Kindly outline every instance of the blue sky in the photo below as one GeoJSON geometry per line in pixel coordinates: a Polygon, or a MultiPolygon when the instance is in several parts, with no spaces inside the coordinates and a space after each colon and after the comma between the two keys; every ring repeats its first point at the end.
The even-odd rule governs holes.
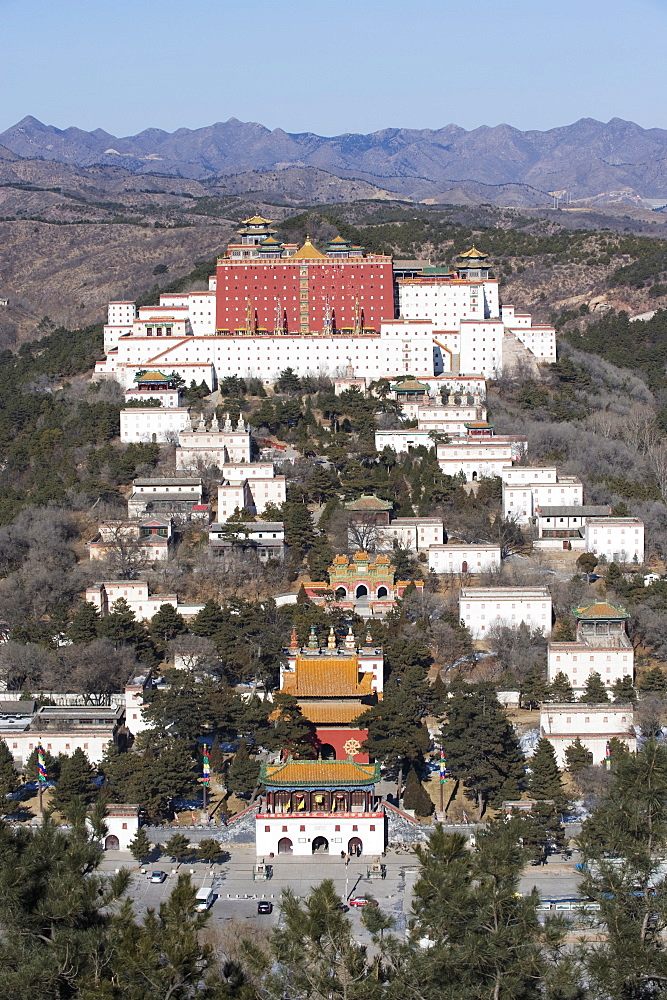
{"type": "Polygon", "coordinates": [[[646,127],[667,127],[667,90],[663,55],[667,30],[667,0],[562,0],[557,4],[531,0],[245,0],[186,3],[181,0],[32,0],[0,0],[3,52],[0,62],[0,131],[29,114],[58,127],[102,128],[117,135],[129,135],[151,126],[166,129],[195,128],[233,117],[295,132],[310,131],[325,135],[372,131],[387,127],[436,128],[452,122],[468,128],[505,122],[522,129],[543,129],[570,123],[582,117],[631,119],[646,127]]]}

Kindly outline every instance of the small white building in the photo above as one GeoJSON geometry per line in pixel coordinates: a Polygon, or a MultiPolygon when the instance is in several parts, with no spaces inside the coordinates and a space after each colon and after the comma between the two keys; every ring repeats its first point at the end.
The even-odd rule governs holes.
{"type": "Polygon", "coordinates": [[[536,508],[557,506],[570,507],[583,505],[583,485],[577,477],[559,475],[556,468],[530,468],[519,466],[508,467],[502,470],[503,487],[502,491],[503,517],[514,519],[518,524],[526,524],[535,516],[536,508]]]}
{"type": "Polygon", "coordinates": [[[254,551],[261,562],[267,562],[271,559],[283,562],[285,553],[284,522],[252,521],[245,522],[234,522],[230,525],[219,523],[211,524],[209,530],[209,542],[213,553],[223,558],[232,551],[254,551]],[[224,529],[234,527],[234,533],[224,529]]]}
{"type": "Polygon", "coordinates": [[[608,517],[611,509],[607,506],[582,504],[570,506],[535,506],[535,520],[537,540],[552,541],[556,543],[555,547],[562,541],[582,540],[582,549],[586,517],[608,517]]]}
{"type": "Polygon", "coordinates": [[[595,553],[598,557],[604,555],[608,562],[622,564],[633,563],[642,565],[645,557],[644,540],[644,524],[638,518],[628,517],[610,517],[594,517],[586,519],[585,534],[585,547],[586,551],[595,553]]]}
{"type": "Polygon", "coordinates": [[[540,735],[549,740],[554,749],[559,767],[566,767],[565,751],[578,736],[582,743],[593,755],[593,764],[599,764],[605,760],[609,740],[615,737],[623,741],[632,753],[636,751],[636,737],[633,726],[634,718],[632,706],[613,703],[590,704],[546,704],[541,705],[540,716],[540,735]]]}
{"type": "Polygon", "coordinates": [[[130,733],[135,736],[140,732],[150,727],[145,718],[143,710],[145,705],[144,692],[152,689],[156,686],[152,679],[150,671],[145,674],[140,674],[130,677],[125,687],[125,724],[130,733]]]}
{"type": "Polygon", "coordinates": [[[467,482],[473,482],[482,478],[500,476],[503,470],[510,462],[518,460],[527,448],[527,442],[513,437],[497,436],[491,436],[478,439],[457,439],[445,444],[438,444],[436,449],[439,467],[444,474],[451,476],[464,475],[467,482]]]}
{"type": "Polygon", "coordinates": [[[195,616],[204,605],[181,605],[176,594],[160,594],[149,596],[148,583],[142,580],[121,580],[117,581],[107,581],[93,584],[86,589],[85,600],[93,604],[103,617],[114,610],[114,604],[121,598],[126,601],[138,620],[147,620],[154,616],[163,604],[171,604],[179,614],[186,618],[195,616]]]}
{"type": "Polygon", "coordinates": [[[5,742],[15,761],[22,767],[39,744],[54,756],[60,755],[71,756],[77,749],[82,750],[92,764],[97,765],[103,758],[109,744],[118,741],[120,727],[124,720],[124,708],[120,706],[41,706],[32,714],[26,715],[20,720],[9,720],[4,724],[0,718],[0,738],[5,742]]]}
{"type": "Polygon", "coordinates": [[[203,503],[203,485],[201,477],[185,477],[160,477],[138,478],[133,481],[132,493],[128,501],[128,517],[138,519],[157,516],[168,517],[176,523],[182,523],[195,520],[209,521],[210,506],[203,503]]]}
{"type": "Polygon", "coordinates": [[[104,822],[107,832],[104,839],[103,847],[105,851],[119,851],[128,852],[139,828],[139,820],[140,806],[135,804],[109,804],[106,808],[104,822]]]}
{"type": "Polygon", "coordinates": [[[251,441],[250,428],[239,421],[235,429],[228,414],[221,429],[216,416],[212,420],[208,428],[202,416],[197,426],[179,432],[176,454],[176,467],[180,469],[194,469],[212,465],[221,468],[226,464],[251,463],[251,441]]]}
{"type": "Polygon", "coordinates": [[[120,438],[122,443],[173,443],[177,440],[179,433],[189,426],[190,418],[190,411],[188,407],[160,407],[151,406],[149,407],[128,407],[120,410],[120,438]]]}
{"type": "Polygon", "coordinates": [[[429,550],[432,545],[442,545],[444,537],[444,525],[442,519],[425,517],[397,517],[392,520],[389,525],[378,525],[375,529],[377,537],[377,549],[382,550],[400,547],[415,552],[429,550]]]}
{"type": "Polygon", "coordinates": [[[430,546],[428,550],[428,568],[439,574],[455,574],[459,575],[476,574],[492,571],[499,568],[501,563],[501,553],[500,546],[490,543],[480,543],[476,544],[455,542],[449,542],[445,544],[435,544],[430,546]]]}
{"type": "Polygon", "coordinates": [[[280,506],[286,501],[286,478],[282,476],[270,476],[266,477],[254,477],[221,484],[218,488],[218,509],[217,518],[218,522],[224,522],[238,510],[246,509],[253,514],[262,515],[268,504],[280,506]]]}
{"type": "Polygon", "coordinates": [[[589,676],[595,673],[599,674],[604,685],[611,689],[615,683],[627,676],[634,680],[634,649],[627,635],[628,613],[622,608],[616,607],[603,600],[592,605],[574,609],[573,613],[577,621],[576,641],[548,643],[548,679],[550,684],[559,672],[567,677],[574,692],[578,694],[583,691],[589,676]]]}
{"type": "Polygon", "coordinates": [[[121,558],[133,551],[147,563],[158,561],[165,561],[169,558],[173,535],[173,525],[170,518],[156,517],[134,520],[101,522],[98,527],[98,535],[89,543],[88,548],[91,561],[103,560],[117,556],[121,558]]]}
{"type": "Polygon", "coordinates": [[[532,630],[540,629],[547,636],[552,630],[552,599],[547,587],[481,587],[479,588],[462,588],[459,600],[459,615],[474,639],[484,639],[492,626],[498,624],[512,628],[517,627],[523,622],[532,630]]]}

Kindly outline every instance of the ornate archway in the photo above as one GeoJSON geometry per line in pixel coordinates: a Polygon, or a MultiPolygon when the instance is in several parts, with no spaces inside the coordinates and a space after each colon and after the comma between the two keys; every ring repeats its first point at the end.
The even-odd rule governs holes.
{"type": "Polygon", "coordinates": [[[357,599],[368,596],[368,589],[366,585],[360,584],[356,589],[355,595],[357,599]]]}

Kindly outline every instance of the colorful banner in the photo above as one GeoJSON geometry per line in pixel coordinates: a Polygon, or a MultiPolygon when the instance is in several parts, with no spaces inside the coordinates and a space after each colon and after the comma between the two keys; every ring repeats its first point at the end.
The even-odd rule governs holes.
{"type": "Polygon", "coordinates": [[[44,750],[40,743],[38,744],[37,751],[38,775],[38,780],[45,783],[48,779],[44,750]]]}
{"type": "Polygon", "coordinates": [[[440,763],[439,767],[440,779],[440,783],[445,783],[447,779],[447,774],[446,761],[444,753],[444,750],[441,746],[440,751],[440,763]]]}
{"type": "Polygon", "coordinates": [[[203,761],[202,765],[203,785],[210,786],[210,749],[204,744],[203,751],[203,761]]]}

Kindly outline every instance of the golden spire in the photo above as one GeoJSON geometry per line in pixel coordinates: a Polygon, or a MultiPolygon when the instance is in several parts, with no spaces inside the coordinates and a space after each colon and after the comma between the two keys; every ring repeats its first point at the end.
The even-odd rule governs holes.
{"type": "Polygon", "coordinates": [[[333,627],[330,627],[330,633],[329,631],[328,641],[327,645],[329,650],[335,650],[337,647],[335,633],[333,627]]]}

